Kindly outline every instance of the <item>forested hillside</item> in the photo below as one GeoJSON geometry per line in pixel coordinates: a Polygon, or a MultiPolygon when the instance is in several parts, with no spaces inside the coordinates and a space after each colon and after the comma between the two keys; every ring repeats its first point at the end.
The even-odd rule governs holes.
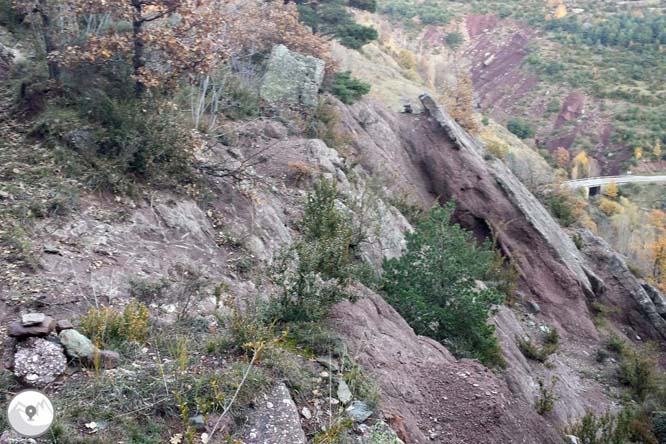
{"type": "Polygon", "coordinates": [[[535,147],[543,149],[546,156],[562,146],[570,151],[572,160],[580,151],[585,151],[599,166],[595,172],[617,173],[646,162],[661,160],[663,153],[654,151],[655,144],[666,142],[666,127],[660,116],[664,114],[663,103],[666,98],[663,49],[666,39],[664,11],[660,2],[578,1],[543,0],[520,2],[510,0],[485,2],[440,1],[411,2],[403,0],[383,0],[377,8],[394,22],[403,26],[414,43],[409,48],[419,56],[438,54],[438,48],[455,50],[458,67],[468,71],[473,78],[481,111],[507,124],[512,122],[521,137],[531,140],[535,147]]]}

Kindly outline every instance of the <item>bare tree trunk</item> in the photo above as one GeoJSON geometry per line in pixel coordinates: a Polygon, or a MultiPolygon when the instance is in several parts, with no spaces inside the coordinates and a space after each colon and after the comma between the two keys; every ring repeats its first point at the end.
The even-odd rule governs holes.
{"type": "Polygon", "coordinates": [[[51,35],[51,22],[45,2],[45,0],[39,0],[36,10],[39,14],[42,22],[42,31],[49,73],[49,78],[53,80],[59,80],[60,76],[60,68],[58,62],[50,58],[48,56],[56,50],[56,46],[51,35]]]}
{"type": "Polygon", "coordinates": [[[145,86],[140,79],[139,75],[145,66],[145,46],[142,35],[141,35],[144,22],[144,19],[142,15],[142,8],[143,4],[141,0],[133,0],[133,5],[135,9],[133,21],[133,71],[135,78],[135,94],[137,97],[141,97],[145,91],[145,86]]]}

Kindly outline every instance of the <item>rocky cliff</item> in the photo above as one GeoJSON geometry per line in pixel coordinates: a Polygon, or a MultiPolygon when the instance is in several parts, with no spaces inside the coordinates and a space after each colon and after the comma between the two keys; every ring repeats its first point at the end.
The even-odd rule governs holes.
{"type": "MultiPolygon", "coordinates": [[[[381,399],[374,419],[386,420],[406,443],[560,443],[558,430],[591,408],[602,411],[614,405],[605,388],[593,375],[601,370],[593,357],[601,342],[588,305],[604,294],[625,305],[628,314],[617,319],[648,339],[662,333],[664,302],[655,291],[631,279],[606,246],[599,251],[591,237],[582,253],[533,195],[502,162],[489,156],[482,144],[461,129],[429,96],[421,96],[424,114],[398,114],[377,103],[363,101],[351,106],[336,104],[350,149],[338,152],[320,140],[306,138],[295,128],[276,119],[261,119],[236,125],[238,140],[228,146],[218,144],[198,154],[197,164],[205,189],[190,188],[186,195],[157,190],[131,199],[82,192],[77,209],[66,216],[38,219],[31,234],[37,262],[34,272],[7,268],[0,286],[0,322],[13,318],[27,307],[47,308],[53,315],[68,315],[92,305],[122,305],[136,290],[136,280],[170,281],[175,289],[161,299],[148,301],[157,318],[168,325],[184,307],[218,328],[209,313],[218,303],[212,285],[198,287],[195,301],[183,296],[194,280],[224,285],[241,305],[250,306],[275,290],[258,274],[298,235],[295,225],[305,191],[319,175],[335,182],[345,199],[339,204],[367,225],[369,239],[362,247],[362,256],[377,267],[385,257],[399,256],[404,245],[404,233],[412,228],[398,208],[404,203],[428,206],[437,201],[455,200],[457,221],[483,239],[493,238],[519,273],[518,299],[512,308],[502,307],[494,319],[508,365],[504,372],[494,373],[473,361],[457,361],[440,343],[415,335],[403,319],[375,293],[359,285],[354,288],[359,301],[337,304],[329,324],[344,338],[347,347],[377,383],[381,399]],[[547,328],[556,328],[562,335],[560,347],[547,366],[526,359],[516,344],[517,337],[539,338],[547,328]],[[541,418],[534,409],[539,379],[551,380],[554,375],[561,381],[555,389],[559,398],[551,415],[541,418]]],[[[248,423],[269,431],[273,397],[286,400],[291,416],[276,415],[293,430],[297,411],[312,405],[309,398],[295,396],[296,406],[280,386],[255,409],[264,419],[249,418],[248,423]]],[[[12,168],[28,167],[14,158],[12,168]]]]}

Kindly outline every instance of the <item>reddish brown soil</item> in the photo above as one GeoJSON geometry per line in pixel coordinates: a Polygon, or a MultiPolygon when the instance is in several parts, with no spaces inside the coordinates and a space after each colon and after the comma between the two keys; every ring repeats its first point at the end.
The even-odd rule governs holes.
{"type": "Polygon", "coordinates": [[[472,15],[466,18],[467,31],[471,39],[465,55],[472,63],[471,72],[479,107],[499,122],[505,122],[512,117],[528,118],[538,126],[537,142],[551,151],[559,147],[570,149],[578,140],[589,140],[592,144],[589,154],[599,162],[602,174],[613,175],[622,172],[623,167],[631,157],[631,149],[612,143],[612,126],[597,110],[600,104],[580,91],[567,91],[567,86],[550,88],[545,95],[539,80],[524,63],[531,51],[530,46],[538,37],[538,33],[526,25],[510,20],[503,20],[493,15],[472,15]],[[567,95],[563,101],[560,112],[551,116],[547,114],[547,106],[554,97],[560,96],[561,87],[567,95]]]}

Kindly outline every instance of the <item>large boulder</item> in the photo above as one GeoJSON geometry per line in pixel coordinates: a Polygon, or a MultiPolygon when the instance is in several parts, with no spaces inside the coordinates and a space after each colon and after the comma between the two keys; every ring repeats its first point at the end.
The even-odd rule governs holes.
{"type": "Polygon", "coordinates": [[[318,103],[317,96],[324,78],[325,70],[325,62],[319,59],[302,55],[291,51],[283,45],[278,45],[273,48],[268,64],[267,70],[259,93],[263,99],[271,103],[280,104],[302,105],[313,108],[318,103]]]}
{"type": "Polygon", "coordinates": [[[98,348],[93,344],[91,340],[76,330],[72,329],[68,329],[60,332],[59,337],[60,341],[65,348],[69,356],[76,358],[83,359],[94,355],[99,352],[98,348]]]}

